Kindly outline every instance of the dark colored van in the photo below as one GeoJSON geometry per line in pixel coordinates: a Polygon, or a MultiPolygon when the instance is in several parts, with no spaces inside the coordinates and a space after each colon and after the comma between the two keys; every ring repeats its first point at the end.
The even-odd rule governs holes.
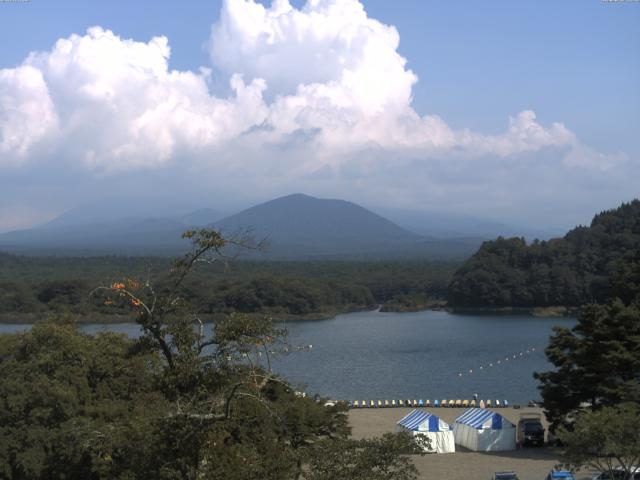
{"type": "Polygon", "coordinates": [[[522,446],[544,446],[544,439],[545,431],[541,421],[541,416],[538,414],[522,414],[518,424],[518,433],[517,431],[518,443],[522,446]]]}

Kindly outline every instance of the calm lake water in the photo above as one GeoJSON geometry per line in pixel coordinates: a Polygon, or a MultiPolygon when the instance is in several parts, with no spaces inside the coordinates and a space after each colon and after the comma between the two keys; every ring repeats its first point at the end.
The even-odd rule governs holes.
{"type": "MultiPolygon", "coordinates": [[[[576,323],[573,319],[534,317],[519,315],[462,315],[431,311],[409,313],[360,312],[340,315],[332,319],[320,321],[286,321],[290,344],[297,346],[313,345],[310,351],[298,351],[276,357],[274,368],[307,392],[340,399],[383,399],[416,398],[431,399],[470,398],[477,392],[481,398],[507,399],[512,403],[522,403],[539,398],[533,373],[551,368],[543,353],[554,325],[569,327],[576,323]]],[[[81,327],[90,333],[111,329],[134,337],[140,333],[137,324],[92,324],[81,327]]],[[[24,325],[2,324],[0,332],[18,331],[29,327],[24,325]]]]}

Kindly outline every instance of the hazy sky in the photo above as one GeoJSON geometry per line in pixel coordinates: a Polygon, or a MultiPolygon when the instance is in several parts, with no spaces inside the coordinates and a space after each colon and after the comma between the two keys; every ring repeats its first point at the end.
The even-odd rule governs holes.
{"type": "Polygon", "coordinates": [[[539,227],[569,227],[640,193],[640,2],[574,1],[447,1],[327,0],[256,2],[248,0],[169,2],[33,0],[0,4],[0,231],[32,225],[83,203],[103,203],[123,212],[154,204],[157,209],[208,207],[230,210],[292,192],[351,200],[366,205],[457,212],[539,227]]]}

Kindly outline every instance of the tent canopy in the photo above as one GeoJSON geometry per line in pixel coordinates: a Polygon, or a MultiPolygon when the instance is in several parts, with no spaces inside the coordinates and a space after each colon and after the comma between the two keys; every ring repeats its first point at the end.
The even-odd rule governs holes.
{"type": "Polygon", "coordinates": [[[516,429],[514,425],[499,414],[490,410],[479,408],[473,408],[468,410],[458,417],[453,425],[454,436],[456,443],[474,451],[496,451],[515,450],[516,446],[516,429]]]}
{"type": "Polygon", "coordinates": [[[414,436],[423,436],[430,440],[428,444],[422,445],[425,451],[441,453],[446,453],[455,452],[455,440],[453,431],[448,424],[435,415],[424,411],[413,410],[397,423],[396,431],[407,431],[414,436]]]}
{"type": "Polygon", "coordinates": [[[398,422],[398,425],[402,426],[409,430],[434,432],[449,431],[451,430],[448,424],[440,420],[440,418],[430,413],[423,411],[413,410],[398,422]]]}
{"type": "Polygon", "coordinates": [[[456,422],[479,430],[485,428],[490,428],[495,430],[499,430],[505,428],[512,428],[515,426],[499,414],[490,410],[479,408],[472,408],[465,412],[454,421],[456,422]]]}

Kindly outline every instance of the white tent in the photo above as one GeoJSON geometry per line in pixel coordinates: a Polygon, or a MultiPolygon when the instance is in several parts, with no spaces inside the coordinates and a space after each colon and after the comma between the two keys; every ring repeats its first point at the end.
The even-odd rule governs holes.
{"type": "Polygon", "coordinates": [[[453,428],[455,443],[474,451],[495,451],[516,450],[516,426],[511,423],[499,414],[490,410],[479,408],[471,408],[456,419],[453,428]]]}
{"type": "Polygon", "coordinates": [[[440,453],[446,453],[455,452],[455,447],[454,436],[449,425],[438,417],[425,411],[420,411],[414,409],[397,423],[397,432],[406,431],[415,435],[423,435],[429,439],[431,447],[428,451],[440,453]]]}

